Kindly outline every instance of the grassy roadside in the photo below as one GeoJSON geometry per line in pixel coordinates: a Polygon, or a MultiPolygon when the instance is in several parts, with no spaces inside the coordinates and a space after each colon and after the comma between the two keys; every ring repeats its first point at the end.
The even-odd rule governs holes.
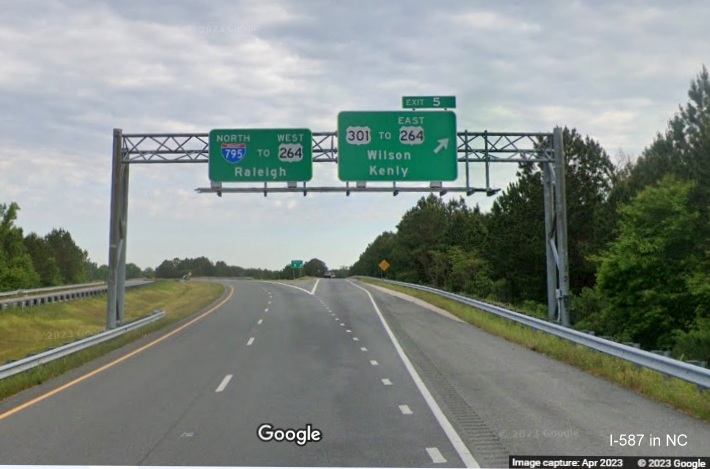
{"type": "MultiPolygon", "coordinates": [[[[166,310],[166,316],[156,322],[99,345],[0,381],[0,399],[64,373],[166,326],[177,322],[204,308],[216,300],[224,292],[224,287],[219,283],[160,281],[153,284],[126,292],[125,307],[126,322],[150,315],[154,309],[166,310]]],[[[103,331],[105,326],[106,294],[95,297],[62,303],[44,305],[26,309],[11,309],[0,312],[0,364],[10,360],[15,360],[103,331]]]]}
{"type": "Polygon", "coordinates": [[[657,401],[663,403],[710,423],[710,391],[702,391],[696,386],[681,380],[667,377],[659,373],[639,367],[625,361],[586,348],[547,334],[535,331],[526,327],[442,297],[429,293],[368,279],[359,279],[363,282],[383,287],[413,296],[450,312],[461,319],[485,331],[543,354],[549,357],[569,364],[594,375],[598,376],[657,401]]]}

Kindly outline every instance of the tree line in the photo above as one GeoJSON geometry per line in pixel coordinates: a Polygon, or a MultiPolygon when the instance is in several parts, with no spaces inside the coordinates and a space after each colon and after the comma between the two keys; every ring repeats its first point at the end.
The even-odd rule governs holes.
{"type": "MultiPolygon", "coordinates": [[[[55,228],[43,237],[33,232],[25,236],[22,228],[16,225],[20,207],[16,202],[0,205],[0,291],[8,291],[84,283],[92,281],[106,281],[108,276],[108,268],[105,264],[100,266],[90,260],[87,252],[78,246],[68,231],[62,228],[55,228]]],[[[151,272],[145,272],[133,263],[127,263],[126,268],[126,279],[143,277],[151,272]]]]}
{"type": "MultiPolygon", "coordinates": [[[[626,342],[638,343],[645,349],[672,350],[676,356],[710,361],[710,128],[710,82],[705,66],[691,83],[687,101],[636,160],[614,163],[598,142],[567,127],[563,131],[566,171],[570,284],[573,295],[571,317],[574,327],[626,342]]],[[[531,164],[520,164],[516,179],[495,201],[489,213],[483,213],[478,206],[468,208],[463,199],[446,201],[433,195],[422,199],[400,219],[395,232],[384,232],[370,243],[351,269],[351,274],[382,276],[378,263],[385,258],[391,265],[385,276],[409,282],[423,283],[492,301],[505,302],[536,316],[546,318],[546,260],[543,192],[541,167],[531,164]]]]}
{"type": "MultiPolygon", "coordinates": [[[[186,275],[200,277],[221,277],[267,279],[290,279],[296,277],[310,276],[315,277],[323,277],[329,270],[326,264],[322,260],[314,258],[304,263],[302,269],[292,269],[290,263],[279,270],[272,270],[260,268],[246,268],[228,265],[223,261],[218,261],[214,264],[209,258],[203,257],[165,260],[155,269],[155,276],[161,278],[180,278],[186,275]]],[[[349,271],[346,267],[335,271],[338,276],[345,277],[349,271]]]]}
{"type": "MultiPolygon", "coordinates": [[[[34,232],[25,236],[22,228],[16,224],[20,207],[17,203],[0,204],[0,292],[64,285],[77,284],[92,281],[108,281],[108,265],[100,265],[90,260],[87,252],[78,246],[68,231],[62,228],[54,229],[43,237],[34,232]]],[[[289,263],[279,270],[272,270],[260,268],[246,268],[228,265],[223,261],[213,262],[205,257],[165,260],[158,267],[142,269],[134,263],[126,263],[126,279],[141,278],[179,278],[186,275],[214,277],[246,277],[260,279],[284,279],[307,276],[322,277],[330,270],[322,260],[313,258],[303,264],[303,268],[294,271],[289,263]]],[[[333,271],[340,277],[348,276],[348,267],[333,271]]]]}

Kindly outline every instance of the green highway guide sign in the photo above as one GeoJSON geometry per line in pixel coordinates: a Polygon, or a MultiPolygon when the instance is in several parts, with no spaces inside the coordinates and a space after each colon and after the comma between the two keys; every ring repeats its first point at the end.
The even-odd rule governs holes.
{"type": "Polygon", "coordinates": [[[216,129],[209,132],[209,180],[216,182],[290,182],[309,181],[312,177],[312,138],[310,129],[216,129]]]}
{"type": "Polygon", "coordinates": [[[451,181],[457,178],[456,115],[450,111],[344,111],[338,114],[338,176],[341,181],[451,181]]]}
{"type": "Polygon", "coordinates": [[[422,96],[418,97],[408,96],[402,97],[402,106],[404,109],[427,108],[434,108],[451,109],[456,108],[456,96],[422,96]]]}
{"type": "Polygon", "coordinates": [[[291,263],[291,268],[294,269],[299,269],[303,268],[303,260],[292,260],[291,263]]]}

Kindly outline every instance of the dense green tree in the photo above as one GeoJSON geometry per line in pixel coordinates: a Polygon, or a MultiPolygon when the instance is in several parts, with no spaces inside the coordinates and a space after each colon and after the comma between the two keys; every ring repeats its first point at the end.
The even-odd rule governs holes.
{"type": "Polygon", "coordinates": [[[127,263],[125,267],[125,278],[130,279],[141,278],[143,275],[143,270],[134,263],[127,263]]]}
{"type": "Polygon", "coordinates": [[[214,277],[228,277],[232,276],[232,269],[223,261],[216,261],[214,269],[214,277]]]}
{"type": "Polygon", "coordinates": [[[62,277],[55,258],[53,250],[45,238],[39,236],[35,233],[31,233],[24,238],[24,243],[32,261],[35,271],[40,275],[40,282],[42,287],[54,286],[62,284],[62,277]]]}
{"type": "Polygon", "coordinates": [[[619,236],[599,258],[598,287],[608,305],[604,310],[597,325],[603,333],[639,343],[644,347],[668,347],[672,345],[673,330],[688,330],[697,315],[698,298],[688,287],[700,267],[702,256],[696,233],[702,221],[700,212],[691,206],[691,194],[696,184],[682,181],[673,176],[667,176],[655,186],[650,186],[633,198],[631,203],[620,208],[619,236]]]}
{"type": "Polygon", "coordinates": [[[152,267],[148,267],[144,269],[142,275],[144,278],[151,279],[155,278],[156,274],[155,273],[155,269],[152,268],[152,267]]]}
{"type": "Polygon", "coordinates": [[[61,275],[63,284],[76,284],[85,282],[87,280],[86,263],[88,259],[88,253],[77,246],[69,232],[63,229],[53,229],[45,238],[52,251],[61,275]]]}
{"type": "Polygon", "coordinates": [[[446,281],[446,288],[451,291],[469,293],[481,298],[486,298],[490,296],[492,292],[492,281],[490,277],[490,268],[486,260],[475,250],[470,249],[466,250],[457,246],[452,246],[447,253],[447,260],[449,264],[449,274],[446,281]]]}
{"type": "Polygon", "coordinates": [[[446,233],[450,231],[448,227],[446,206],[442,199],[430,194],[427,198],[421,198],[415,207],[406,212],[397,226],[397,245],[408,254],[397,260],[401,263],[400,270],[406,272],[409,276],[435,285],[440,274],[440,263],[437,254],[445,250],[446,233]]]}
{"type": "MultiPolygon", "coordinates": [[[[543,189],[540,167],[525,164],[520,167],[517,181],[513,182],[495,202],[487,221],[486,248],[483,252],[491,267],[494,278],[503,280],[506,287],[501,300],[512,302],[531,300],[546,302],[546,262],[543,189]]],[[[614,165],[599,143],[588,137],[584,138],[574,129],[564,128],[562,133],[566,162],[566,182],[570,284],[573,291],[594,286],[596,266],[589,260],[593,255],[601,251],[612,236],[613,218],[607,201],[615,179],[614,165]]]]}
{"type": "Polygon", "coordinates": [[[705,212],[710,204],[710,186],[707,182],[710,177],[710,79],[705,66],[691,83],[688,93],[689,102],[669,121],[666,131],[658,134],[653,142],[633,164],[627,164],[622,170],[613,190],[611,198],[616,205],[624,204],[647,186],[655,183],[667,175],[674,175],[682,179],[696,181],[692,202],[705,212]]]}
{"type": "Polygon", "coordinates": [[[186,273],[182,273],[178,271],[178,264],[180,261],[177,257],[172,260],[164,260],[155,270],[155,274],[157,278],[176,278],[180,277],[186,273]]]}
{"type": "Polygon", "coordinates": [[[519,174],[519,180],[512,183],[494,203],[488,218],[487,229],[488,233],[484,254],[491,268],[493,278],[502,280],[506,288],[497,290],[498,299],[509,303],[525,300],[546,301],[546,259],[544,239],[544,210],[541,177],[540,172],[519,174]]]}
{"type": "Polygon", "coordinates": [[[303,271],[304,275],[308,276],[317,277],[323,277],[328,270],[327,266],[321,259],[313,258],[305,263],[303,267],[303,271]]]}
{"type": "Polygon", "coordinates": [[[9,291],[17,289],[24,289],[38,287],[41,282],[39,274],[35,270],[32,259],[25,246],[22,229],[14,225],[20,207],[14,202],[8,205],[0,203],[0,291],[9,291]]]}
{"type": "Polygon", "coordinates": [[[692,359],[704,361],[710,364],[710,317],[698,317],[690,331],[676,331],[675,337],[676,341],[673,352],[676,357],[686,360],[692,359]]]}
{"type": "Polygon", "coordinates": [[[393,253],[395,249],[395,234],[391,232],[383,232],[371,243],[367,247],[350,269],[350,275],[380,276],[381,269],[377,266],[382,260],[386,260],[392,265],[391,272],[403,272],[402,266],[393,261],[393,253]]]}

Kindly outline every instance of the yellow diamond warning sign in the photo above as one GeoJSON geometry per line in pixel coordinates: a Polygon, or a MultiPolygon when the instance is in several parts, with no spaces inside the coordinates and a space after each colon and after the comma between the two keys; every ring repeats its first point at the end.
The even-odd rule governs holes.
{"type": "Polygon", "coordinates": [[[386,260],[382,260],[378,265],[382,271],[386,271],[390,266],[390,265],[386,260]]]}

